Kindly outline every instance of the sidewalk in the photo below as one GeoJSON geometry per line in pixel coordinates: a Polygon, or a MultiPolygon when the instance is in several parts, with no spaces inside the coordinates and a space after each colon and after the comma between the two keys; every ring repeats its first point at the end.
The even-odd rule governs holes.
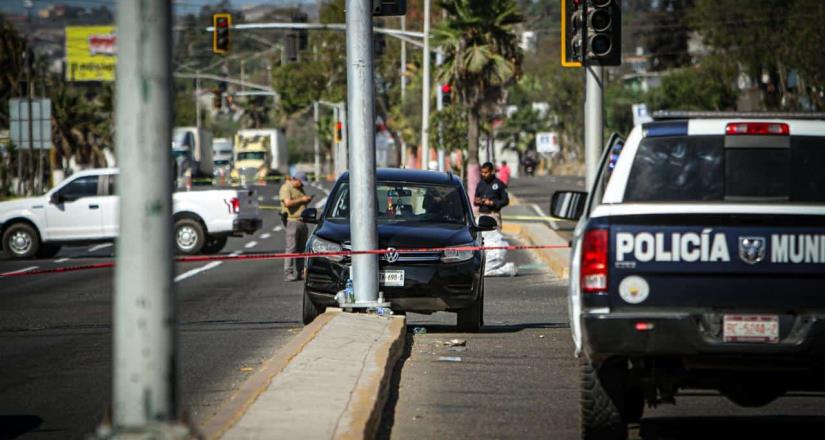
{"type": "Polygon", "coordinates": [[[242,386],[238,393],[211,418],[203,430],[204,437],[210,439],[268,439],[279,438],[302,439],[357,439],[372,438],[379,425],[394,365],[404,350],[406,324],[403,315],[384,318],[372,315],[343,313],[338,309],[328,309],[272,358],[242,386]]]}
{"type": "MultiPolygon", "coordinates": [[[[543,223],[521,223],[509,221],[504,222],[502,229],[504,233],[518,235],[524,239],[528,245],[542,245],[565,246],[569,245],[568,241],[562,237],[555,231],[543,223]]],[[[563,280],[569,279],[569,265],[571,254],[571,249],[567,248],[560,248],[558,249],[539,249],[535,250],[536,255],[545,263],[556,276],[563,280]]]]}

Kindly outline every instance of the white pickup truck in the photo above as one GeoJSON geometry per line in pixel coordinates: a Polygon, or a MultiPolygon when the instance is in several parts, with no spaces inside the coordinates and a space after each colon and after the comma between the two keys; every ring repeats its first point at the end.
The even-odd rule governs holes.
{"type": "MultiPolygon", "coordinates": [[[[118,198],[115,194],[118,169],[94,169],[76,173],[43,196],[14,200],[0,203],[0,235],[3,249],[10,258],[23,259],[37,257],[46,258],[56,255],[62,245],[114,241],[118,233],[118,198]]],[[[211,190],[173,193],[173,215],[175,244],[178,252],[183,254],[216,253],[222,249],[230,235],[250,234],[261,228],[262,222],[255,190],[211,190]]]]}

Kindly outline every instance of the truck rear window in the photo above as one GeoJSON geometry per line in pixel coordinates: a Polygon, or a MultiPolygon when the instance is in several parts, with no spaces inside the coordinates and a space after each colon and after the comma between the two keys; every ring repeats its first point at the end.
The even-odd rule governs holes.
{"type": "Polygon", "coordinates": [[[738,145],[734,148],[725,148],[725,136],[689,136],[678,137],[647,138],[642,141],[637,151],[624,194],[624,202],[736,202],[823,203],[825,199],[825,137],[791,137],[788,148],[768,148],[761,146],[738,145]]]}

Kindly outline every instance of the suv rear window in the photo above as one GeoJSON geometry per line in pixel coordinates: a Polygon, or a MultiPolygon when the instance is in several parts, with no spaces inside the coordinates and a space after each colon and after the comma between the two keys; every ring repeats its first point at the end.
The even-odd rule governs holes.
{"type": "Polygon", "coordinates": [[[725,148],[725,136],[684,136],[678,137],[645,138],[640,144],[635,157],[624,194],[624,202],[700,202],[705,201],[732,202],[823,203],[825,199],[825,137],[791,137],[788,148],[768,148],[761,146],[738,145],[734,148],[725,148]]]}

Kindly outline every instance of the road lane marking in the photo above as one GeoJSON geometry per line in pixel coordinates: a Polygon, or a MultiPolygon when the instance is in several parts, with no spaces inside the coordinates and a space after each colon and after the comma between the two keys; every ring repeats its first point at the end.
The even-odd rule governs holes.
{"type": "Polygon", "coordinates": [[[38,268],[38,266],[32,266],[13,271],[1,273],[0,272],[0,276],[10,275],[14,274],[27,272],[38,268]]]}
{"type": "Polygon", "coordinates": [[[531,203],[530,205],[533,210],[540,216],[547,217],[547,213],[546,215],[542,209],[541,209],[539,205],[535,203],[531,203]]]}
{"type": "Polygon", "coordinates": [[[105,244],[100,244],[92,247],[88,249],[88,252],[94,252],[98,250],[110,247],[114,244],[111,243],[103,243],[105,244]]]}
{"type": "Polygon", "coordinates": [[[269,233],[265,233],[260,236],[261,239],[267,239],[272,235],[269,233]]]}
{"type": "Polygon", "coordinates": [[[273,232],[277,232],[282,230],[284,228],[281,226],[275,226],[272,230],[273,232]]]}
{"type": "Polygon", "coordinates": [[[204,266],[185,272],[175,277],[174,281],[177,282],[181,281],[196,275],[200,273],[214,268],[222,264],[222,261],[213,261],[204,266]]]}
{"type": "Polygon", "coordinates": [[[247,243],[246,243],[244,247],[247,248],[251,248],[257,245],[258,244],[257,241],[251,241],[247,243]]]}
{"type": "Polygon", "coordinates": [[[229,254],[230,256],[235,257],[241,255],[243,252],[239,250],[237,251],[235,251],[229,254]]]}
{"type": "Polygon", "coordinates": [[[63,257],[65,258],[62,258],[55,260],[55,263],[62,263],[67,261],[71,259],[67,257],[63,257]]]}

